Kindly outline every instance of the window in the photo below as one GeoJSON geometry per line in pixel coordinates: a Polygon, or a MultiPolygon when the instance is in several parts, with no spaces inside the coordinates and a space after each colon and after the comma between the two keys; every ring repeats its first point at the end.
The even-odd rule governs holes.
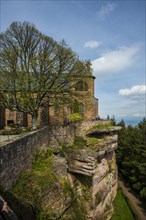
{"type": "Polygon", "coordinates": [[[76,83],[75,88],[76,91],[87,91],[88,90],[88,86],[87,83],[81,80],[80,81],[76,83]]]}
{"type": "Polygon", "coordinates": [[[79,114],[83,115],[84,113],[83,104],[81,103],[79,103],[79,114]]]}
{"type": "Polygon", "coordinates": [[[84,108],[83,103],[80,103],[76,100],[75,99],[73,111],[74,113],[78,113],[82,115],[84,114],[84,108]]]}
{"type": "Polygon", "coordinates": [[[7,125],[9,126],[13,124],[14,124],[14,120],[7,120],[7,125]]]}
{"type": "Polygon", "coordinates": [[[58,113],[59,109],[59,105],[57,100],[54,105],[54,109],[55,113],[58,113]]]}

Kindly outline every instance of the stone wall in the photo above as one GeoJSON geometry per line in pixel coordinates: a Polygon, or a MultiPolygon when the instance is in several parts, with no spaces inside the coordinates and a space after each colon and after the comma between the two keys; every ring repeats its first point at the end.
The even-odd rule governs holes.
{"type": "Polygon", "coordinates": [[[44,146],[50,146],[54,151],[55,152],[57,148],[63,145],[73,144],[74,140],[75,133],[74,130],[74,126],[70,125],[71,126],[53,126],[51,130],[47,127],[41,129],[37,131],[32,132],[22,137],[18,137],[16,140],[12,140],[8,143],[4,144],[0,146],[0,183],[3,187],[8,189],[11,188],[12,184],[16,182],[21,171],[22,171],[26,170],[31,167],[32,160],[33,158],[33,154],[36,150],[38,148],[44,146]]]}
{"type": "MultiPolygon", "coordinates": [[[[75,91],[75,88],[73,88],[73,92],[76,93],[77,101],[81,104],[83,105],[83,117],[85,120],[94,118],[94,117],[98,116],[98,101],[99,100],[94,97],[94,81],[95,77],[91,76],[87,76],[83,79],[77,79],[77,84],[79,82],[78,81],[82,81],[86,83],[88,88],[87,90],[82,89],[80,90],[75,91]]],[[[71,116],[74,112],[73,112],[72,108],[68,107],[64,105],[65,106],[60,106],[56,108],[57,107],[53,106],[47,109],[41,108],[38,115],[38,123],[39,127],[41,127],[50,123],[52,125],[58,125],[58,124],[62,125],[67,124],[69,120],[70,122],[71,116]]],[[[20,112],[12,111],[8,109],[2,109],[2,107],[0,107],[0,111],[3,111],[3,116],[1,120],[2,122],[0,128],[0,129],[4,129],[4,127],[9,126],[9,123],[18,123],[22,125],[20,126],[27,127],[32,127],[32,116],[29,114],[24,114],[20,112]]]]}
{"type": "Polygon", "coordinates": [[[48,126],[44,128],[37,131],[34,131],[22,137],[18,138],[14,141],[10,141],[9,143],[1,145],[0,148],[0,185],[1,185],[6,189],[10,189],[13,184],[14,183],[15,183],[19,176],[20,172],[25,170],[31,167],[34,151],[35,153],[36,149],[43,146],[47,146],[49,142],[49,137],[48,132],[49,134],[48,126]]]}
{"type": "MultiPolygon", "coordinates": [[[[108,220],[111,218],[113,211],[113,207],[112,203],[116,195],[117,187],[117,169],[115,155],[114,151],[117,147],[118,132],[121,128],[111,126],[108,121],[85,121],[76,125],[62,126],[55,126],[50,130],[46,128],[30,133],[30,134],[15,141],[0,147],[0,157],[1,167],[0,184],[9,189],[18,178],[20,172],[31,167],[33,155],[37,148],[44,146],[48,146],[52,148],[54,153],[52,163],[52,173],[57,176],[54,187],[54,191],[48,188],[41,199],[42,202],[41,207],[45,207],[45,211],[48,216],[52,213],[58,218],[61,218],[65,220],[72,219],[78,219],[72,216],[77,210],[77,208],[83,205],[84,211],[78,210],[81,213],[85,214],[84,218],[79,219],[94,220],[108,220]],[[82,146],[75,143],[76,136],[82,137],[84,145],[82,146]],[[60,153],[56,152],[59,147],[62,147],[60,153]]],[[[25,220],[25,218],[21,218],[20,219],[25,220]]],[[[30,219],[34,220],[35,218],[30,219]]]]}
{"type": "Polygon", "coordinates": [[[78,136],[84,136],[89,129],[95,126],[100,125],[105,125],[110,123],[112,121],[106,120],[88,120],[81,122],[77,122],[75,125],[75,135],[78,136]]]}
{"type": "Polygon", "coordinates": [[[49,132],[49,146],[53,149],[54,149],[60,146],[65,146],[70,145],[74,143],[75,133],[75,127],[73,125],[70,125],[66,126],[52,126],[50,131],[49,132]]]}

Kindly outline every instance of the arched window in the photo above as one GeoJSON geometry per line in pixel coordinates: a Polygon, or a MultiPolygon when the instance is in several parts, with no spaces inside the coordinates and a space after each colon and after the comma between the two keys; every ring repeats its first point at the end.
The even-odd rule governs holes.
{"type": "Polygon", "coordinates": [[[57,100],[56,100],[54,105],[54,109],[55,113],[58,113],[59,109],[59,104],[57,100]]]}
{"type": "Polygon", "coordinates": [[[75,86],[75,90],[78,91],[87,91],[88,90],[88,86],[87,83],[81,80],[77,82],[75,86]]]}
{"type": "Polygon", "coordinates": [[[83,115],[84,113],[83,103],[79,103],[79,114],[83,115]]]}
{"type": "Polygon", "coordinates": [[[84,108],[83,103],[80,103],[76,100],[75,100],[73,108],[73,112],[76,113],[78,113],[82,115],[84,114],[84,108]]]}

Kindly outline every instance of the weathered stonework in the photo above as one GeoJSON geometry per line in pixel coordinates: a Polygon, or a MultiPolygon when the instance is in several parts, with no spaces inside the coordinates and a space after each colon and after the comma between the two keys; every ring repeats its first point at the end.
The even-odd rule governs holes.
{"type": "Polygon", "coordinates": [[[14,183],[15,183],[18,178],[21,171],[24,171],[30,168],[31,168],[33,158],[33,154],[35,153],[37,149],[44,146],[48,146],[49,140],[48,132],[48,127],[43,128],[37,131],[30,132],[30,133],[22,137],[19,137],[15,140],[13,140],[8,143],[7,143],[0,145],[0,185],[1,185],[6,189],[10,189],[14,183]]]}
{"type": "MultiPolygon", "coordinates": [[[[95,77],[89,74],[89,76],[87,76],[81,79],[76,79],[77,84],[80,81],[86,84],[87,85],[87,89],[82,88],[78,88],[77,90],[74,88],[72,89],[75,94],[76,98],[78,101],[82,106],[82,112],[78,111],[73,112],[75,111],[70,107],[65,105],[58,106],[57,109],[55,105],[48,108],[40,108],[39,112],[38,113],[38,126],[40,127],[44,127],[42,126],[50,124],[53,125],[67,125],[70,120],[71,120],[71,116],[73,113],[77,113],[77,112],[81,114],[84,120],[90,119],[94,118],[98,116],[98,101],[99,100],[94,97],[94,81],[95,77]]],[[[2,116],[0,119],[1,123],[0,124],[0,129],[2,129],[6,128],[11,124],[18,124],[22,126],[23,127],[32,127],[32,115],[23,113],[9,110],[0,105],[0,113],[2,116]]],[[[76,83],[74,83],[75,85],[76,87],[76,83]]]]}
{"type": "MultiPolygon", "coordinates": [[[[114,150],[116,149],[117,145],[117,133],[120,129],[120,127],[115,127],[109,126],[107,130],[104,126],[104,128],[98,128],[86,129],[84,136],[85,137],[90,135],[96,137],[96,134],[99,139],[99,141],[94,147],[89,145],[82,149],[76,149],[70,148],[66,150],[66,156],[68,163],[68,171],[72,174],[71,179],[73,176],[73,181],[71,181],[74,187],[76,186],[76,181],[80,181],[81,176],[89,176],[91,183],[90,187],[88,191],[90,195],[90,200],[86,202],[86,206],[88,211],[87,215],[87,219],[96,220],[103,220],[101,219],[107,220],[111,218],[113,211],[112,201],[113,201],[116,195],[117,187],[117,172],[115,156],[114,150]],[[76,174],[80,175],[75,180],[76,174]]],[[[79,194],[83,196],[82,188],[84,186],[81,184],[78,188],[79,194]]],[[[83,130],[81,132],[83,136],[83,130]]]]}
{"type": "Polygon", "coordinates": [[[52,126],[50,130],[49,131],[49,143],[50,147],[54,150],[61,146],[65,146],[70,145],[74,143],[75,135],[75,129],[73,125],[70,125],[66,126],[52,126]]]}
{"type": "MultiPolygon", "coordinates": [[[[65,127],[53,127],[51,131],[47,128],[39,130],[6,145],[0,147],[1,167],[0,183],[6,188],[9,189],[15,182],[18,178],[20,172],[31,168],[31,165],[33,157],[33,153],[39,148],[43,146],[49,146],[53,152],[52,168],[51,173],[57,176],[58,180],[43,194],[41,206],[45,209],[42,210],[49,216],[55,216],[51,218],[53,219],[61,218],[65,220],[73,220],[77,219],[77,215],[79,214],[78,218],[86,220],[108,220],[112,217],[113,209],[112,202],[116,196],[117,186],[117,170],[115,154],[115,150],[117,146],[118,131],[120,130],[120,127],[112,127],[109,122],[101,121],[87,121],[79,124],[79,123],[74,126],[72,125],[65,127]],[[75,141],[76,136],[81,136],[84,140],[84,146],[78,145],[75,141]],[[80,212],[74,216],[74,213],[78,211],[80,212]],[[85,214],[81,218],[80,214],[85,214]]],[[[34,220],[36,218],[30,218],[30,220],[34,220]]],[[[26,218],[21,217],[22,220],[26,218]]]]}

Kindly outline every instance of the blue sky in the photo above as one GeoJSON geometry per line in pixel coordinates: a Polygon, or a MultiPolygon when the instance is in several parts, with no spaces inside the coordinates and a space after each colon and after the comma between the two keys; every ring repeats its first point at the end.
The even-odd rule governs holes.
{"type": "Polygon", "coordinates": [[[16,1],[12,0],[1,0],[1,12],[0,23],[1,31],[5,31],[13,21],[28,21],[33,24],[42,32],[53,38],[59,42],[64,38],[67,43],[78,55],[80,59],[90,59],[92,63],[93,73],[96,78],[95,83],[95,95],[99,100],[99,115],[103,117],[115,115],[116,118],[135,117],[144,117],[146,113],[145,105],[146,103],[146,88],[145,84],[146,80],[145,65],[146,58],[145,53],[146,48],[145,44],[146,30],[145,25],[146,15],[146,2],[142,0],[102,1],[94,1],[90,0],[78,1],[63,1],[25,0],[26,1],[20,0],[16,1]]]}

